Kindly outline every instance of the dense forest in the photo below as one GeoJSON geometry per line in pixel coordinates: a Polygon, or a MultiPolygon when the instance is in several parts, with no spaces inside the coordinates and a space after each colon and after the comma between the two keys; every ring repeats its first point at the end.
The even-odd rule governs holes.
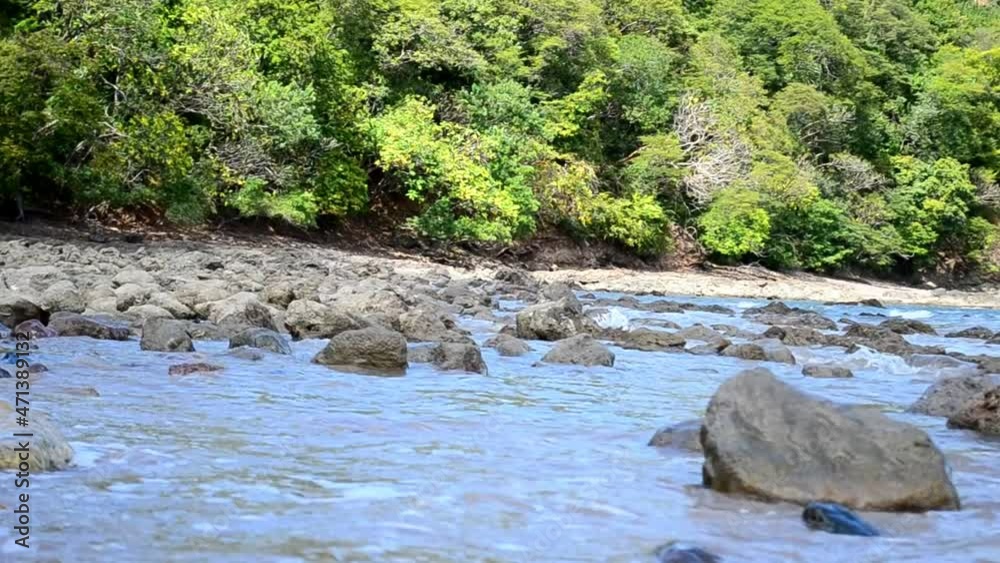
{"type": "Polygon", "coordinates": [[[1000,187],[1000,10],[989,0],[240,0],[6,0],[0,4],[0,188],[9,199],[19,193],[28,205],[155,210],[176,223],[201,223],[218,216],[271,217],[307,227],[354,215],[374,214],[373,202],[395,202],[401,226],[429,239],[507,243],[553,229],[580,239],[605,240],[646,257],[665,253],[678,235],[692,236],[718,261],[758,261],[776,268],[894,270],[995,268],[1000,250],[1000,187]]]}

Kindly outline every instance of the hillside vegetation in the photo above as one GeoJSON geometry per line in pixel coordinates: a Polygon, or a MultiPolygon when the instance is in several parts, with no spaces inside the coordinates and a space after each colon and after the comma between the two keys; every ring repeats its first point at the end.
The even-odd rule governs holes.
{"type": "Polygon", "coordinates": [[[646,257],[669,251],[672,233],[691,232],[717,261],[760,261],[772,267],[823,270],[856,267],[874,271],[989,268],[998,253],[1000,134],[1000,17],[992,0],[133,0],[7,0],[0,9],[0,189],[33,205],[153,209],[175,222],[199,223],[220,215],[273,217],[310,228],[319,219],[371,213],[371,201],[397,202],[407,220],[400,227],[439,240],[506,242],[528,238],[542,229],[559,229],[581,239],[606,240],[646,257]]]}

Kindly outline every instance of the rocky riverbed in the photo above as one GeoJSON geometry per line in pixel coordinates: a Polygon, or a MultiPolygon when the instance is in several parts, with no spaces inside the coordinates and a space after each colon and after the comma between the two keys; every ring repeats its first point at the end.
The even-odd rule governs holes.
{"type": "MultiPolygon", "coordinates": [[[[989,534],[1000,506],[1000,440],[997,387],[1000,377],[1000,319],[994,309],[947,308],[948,303],[1000,306],[997,296],[905,289],[880,293],[832,282],[811,301],[709,298],[679,295],[786,290],[796,298],[813,286],[731,287],[665,274],[530,272],[493,264],[466,270],[413,259],[363,256],[300,244],[266,247],[175,242],[111,245],[29,238],[0,241],[0,322],[15,333],[30,334],[32,408],[44,437],[38,443],[38,541],[49,560],[177,560],[193,554],[206,560],[653,561],[657,546],[673,540],[692,544],[729,561],[874,561],[896,556],[931,561],[988,559],[1000,546],[989,534]],[[887,537],[831,539],[805,528],[797,514],[811,500],[835,501],[865,512],[887,537]],[[131,515],[115,533],[114,514],[131,515]],[[933,306],[892,304],[892,300],[930,302],[933,306]]],[[[13,467],[14,377],[0,378],[4,454],[0,466],[13,467]]]]}

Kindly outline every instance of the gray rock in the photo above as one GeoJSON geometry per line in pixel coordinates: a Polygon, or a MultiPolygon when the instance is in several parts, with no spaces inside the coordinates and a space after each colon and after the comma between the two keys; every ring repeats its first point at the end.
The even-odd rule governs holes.
{"type": "Polygon", "coordinates": [[[285,280],[266,285],[261,293],[261,297],[264,302],[274,305],[283,309],[287,308],[290,303],[296,299],[295,283],[285,280]]]}
{"type": "Polygon", "coordinates": [[[426,344],[412,347],[408,349],[407,356],[408,363],[431,363],[434,359],[438,343],[433,344],[426,344]]]}
{"type": "Polygon", "coordinates": [[[228,288],[227,282],[216,279],[198,280],[183,282],[173,292],[175,298],[190,309],[195,310],[197,306],[208,303],[221,301],[229,297],[232,293],[228,288]]]}
{"type": "Polygon", "coordinates": [[[821,499],[861,510],[916,511],[960,508],[959,497],[949,477],[944,457],[925,432],[911,425],[891,419],[872,409],[839,406],[804,394],[779,380],[767,370],[757,368],[744,372],[724,383],[710,400],[701,437],[705,455],[703,478],[705,485],[719,492],[746,494],[768,500],[781,500],[802,504],[821,499]]]}
{"type": "Polygon", "coordinates": [[[31,319],[18,324],[12,331],[12,335],[23,334],[28,335],[30,339],[47,338],[58,336],[56,331],[46,326],[40,321],[36,319],[31,319]]]}
{"type": "Polygon", "coordinates": [[[253,293],[239,293],[223,300],[206,303],[196,306],[195,310],[210,321],[223,328],[233,333],[250,328],[264,328],[275,331],[279,330],[280,325],[276,320],[271,309],[260,302],[253,293]]]}
{"type": "Polygon", "coordinates": [[[717,342],[721,340],[725,340],[725,337],[719,332],[709,327],[699,324],[695,324],[677,331],[675,335],[685,340],[697,340],[705,342],[717,342]]]}
{"type": "Polygon", "coordinates": [[[142,324],[147,320],[154,318],[173,318],[173,316],[169,311],[151,304],[144,304],[131,307],[124,314],[125,317],[129,318],[132,322],[142,324]]]}
{"type": "Polygon", "coordinates": [[[239,332],[231,337],[229,345],[230,349],[241,347],[248,347],[266,350],[277,354],[290,355],[292,352],[290,345],[282,335],[272,330],[260,328],[252,328],[239,332]]]}
{"type": "Polygon", "coordinates": [[[744,311],[743,315],[752,319],[756,322],[769,325],[805,327],[823,330],[833,330],[837,328],[837,324],[832,320],[812,311],[806,309],[789,307],[781,302],[773,302],[763,307],[751,308],[744,311]]]}
{"type": "Polygon", "coordinates": [[[700,433],[703,422],[701,419],[694,419],[667,426],[662,428],[655,433],[648,443],[649,446],[660,447],[670,447],[693,452],[701,452],[702,448],[700,440],[700,433]]]}
{"type": "Polygon", "coordinates": [[[794,365],[796,361],[792,353],[780,340],[774,339],[762,339],[755,340],[752,344],[760,347],[764,352],[764,356],[766,361],[790,364],[794,365]]]}
{"type": "Polygon", "coordinates": [[[64,337],[71,336],[85,336],[97,339],[114,340],[128,340],[131,334],[129,328],[73,313],[56,313],[51,317],[48,327],[53,330],[60,336],[64,337]]]}
{"type": "Polygon", "coordinates": [[[475,344],[442,342],[432,348],[431,357],[431,362],[440,369],[448,371],[463,371],[484,374],[488,373],[487,367],[482,357],[480,349],[475,344]]]}
{"type": "Polygon", "coordinates": [[[179,319],[192,319],[195,315],[191,309],[182,303],[171,294],[164,292],[152,293],[146,303],[148,305],[155,306],[169,312],[172,317],[179,319]]]}
{"type": "Polygon", "coordinates": [[[720,355],[727,357],[732,357],[754,361],[766,361],[766,354],[763,348],[757,344],[747,343],[743,344],[732,344],[721,350],[720,355]]]}
{"type": "Polygon", "coordinates": [[[945,336],[949,338],[966,338],[973,339],[988,340],[993,337],[994,332],[986,327],[972,327],[946,334],[945,336]]]}
{"type": "Polygon", "coordinates": [[[820,378],[849,378],[853,377],[853,373],[850,369],[840,366],[824,364],[810,364],[803,367],[802,374],[806,376],[820,378]]]}
{"type": "Polygon", "coordinates": [[[8,292],[2,292],[0,295],[0,322],[10,329],[27,320],[38,319],[44,321],[48,317],[48,313],[43,310],[39,305],[25,297],[16,293],[8,292]]]}
{"type": "Polygon", "coordinates": [[[581,334],[558,341],[548,353],[542,358],[543,362],[551,363],[568,364],[587,366],[605,366],[612,367],[616,356],[608,348],[587,334],[581,334]]]}
{"type": "Polygon", "coordinates": [[[516,336],[526,339],[534,339],[552,341],[560,340],[582,334],[596,333],[600,329],[593,320],[583,314],[582,307],[577,299],[567,297],[554,302],[543,303],[526,308],[516,314],[516,336]]]}
{"type": "Polygon", "coordinates": [[[132,284],[143,286],[153,286],[157,285],[155,278],[149,273],[143,270],[135,269],[125,269],[116,274],[112,280],[114,287],[120,287],[125,285],[132,284]]]}
{"type": "Polygon", "coordinates": [[[966,429],[989,435],[1000,435],[1000,387],[995,387],[977,395],[973,398],[958,412],[948,418],[948,428],[966,429]]]}
{"type": "Polygon", "coordinates": [[[500,356],[511,357],[521,356],[533,350],[533,348],[525,342],[513,336],[506,334],[500,334],[485,342],[485,347],[495,348],[500,356]]]}
{"type": "Polygon", "coordinates": [[[937,333],[935,329],[929,325],[918,320],[899,318],[892,318],[882,322],[879,326],[890,330],[898,334],[906,335],[911,334],[923,334],[936,335],[937,333]]]}
{"type": "Polygon", "coordinates": [[[772,326],[762,334],[764,338],[778,339],[785,344],[791,346],[800,346],[823,345],[827,345],[827,337],[822,333],[814,329],[806,327],[790,327],[772,326]]]}
{"type": "Polygon", "coordinates": [[[285,317],[285,326],[294,339],[331,338],[347,330],[355,330],[366,327],[368,323],[346,312],[310,300],[297,300],[289,303],[285,317]]]}
{"type": "Polygon", "coordinates": [[[655,554],[657,563],[718,563],[722,560],[717,556],[702,549],[697,547],[682,548],[672,544],[667,544],[656,549],[655,554]]]}
{"type": "Polygon", "coordinates": [[[239,359],[247,361],[259,361],[263,360],[265,356],[261,350],[248,347],[243,346],[231,349],[226,355],[239,359]]]}
{"type": "Polygon", "coordinates": [[[222,328],[210,322],[204,321],[185,321],[188,332],[194,340],[199,340],[220,341],[229,339],[230,335],[230,331],[222,328]]]}
{"type": "Polygon", "coordinates": [[[81,313],[87,308],[82,295],[73,282],[67,280],[62,280],[55,283],[50,286],[42,293],[41,298],[42,305],[47,311],[52,312],[66,311],[76,313],[81,313]]]}
{"type": "Polygon", "coordinates": [[[675,333],[670,333],[643,328],[639,328],[626,333],[620,340],[616,341],[617,345],[623,348],[645,351],[683,351],[686,341],[675,333]]]}
{"type": "Polygon", "coordinates": [[[172,365],[168,369],[168,375],[173,376],[185,376],[197,373],[211,373],[220,371],[224,369],[223,366],[201,362],[195,362],[193,363],[184,363],[172,365]]]}
{"type": "MultiPolygon", "coordinates": [[[[423,309],[413,309],[399,316],[399,326],[402,333],[412,342],[419,342],[440,341],[444,339],[449,330],[440,315],[423,309]]],[[[454,326],[454,322],[450,323],[454,326]]]]}
{"type": "Polygon", "coordinates": [[[939,380],[929,387],[915,403],[909,407],[908,412],[933,416],[950,417],[955,415],[962,411],[966,404],[978,395],[998,385],[998,379],[977,374],[973,375],[944,378],[939,380]]]}
{"type": "Polygon", "coordinates": [[[381,327],[371,327],[362,329],[342,332],[331,338],[326,347],[314,357],[313,362],[345,370],[383,374],[399,374],[405,372],[407,365],[407,345],[405,337],[400,333],[381,327]]]}
{"type": "Polygon", "coordinates": [[[125,311],[131,307],[144,304],[152,294],[154,288],[150,286],[142,286],[131,283],[119,286],[115,291],[116,301],[116,308],[120,311],[125,311]]]}
{"type": "Polygon", "coordinates": [[[0,400],[0,470],[20,470],[21,461],[25,462],[30,473],[63,469],[70,465],[74,451],[57,427],[48,418],[44,413],[32,407],[29,414],[30,427],[26,429],[15,422],[19,415],[11,404],[0,400]],[[27,431],[31,432],[28,457],[26,461],[19,459],[19,454],[16,450],[25,439],[13,436],[15,434],[27,431]]]}
{"type": "Polygon", "coordinates": [[[145,351],[174,352],[191,352],[195,350],[191,336],[187,330],[187,323],[177,320],[161,318],[153,318],[146,321],[142,328],[142,336],[140,342],[140,348],[145,351]]]}

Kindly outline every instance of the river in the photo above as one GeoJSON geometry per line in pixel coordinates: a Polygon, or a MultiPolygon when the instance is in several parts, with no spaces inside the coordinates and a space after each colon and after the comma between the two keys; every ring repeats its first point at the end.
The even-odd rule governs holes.
{"type": "MultiPolygon", "coordinates": [[[[651,562],[653,549],[669,540],[702,547],[729,561],[853,562],[880,561],[1000,561],[1000,441],[946,428],[944,419],[902,413],[943,371],[936,368],[911,368],[900,358],[862,351],[847,357],[841,348],[792,348],[800,365],[764,364],[791,384],[834,401],[870,404],[927,430],[947,457],[964,506],[962,511],[921,514],[862,514],[886,534],[877,538],[835,536],[807,530],[800,520],[801,507],[728,497],[701,488],[701,455],[646,446],[657,427],[698,417],[720,382],[755,363],[732,358],[611,349],[618,355],[614,368],[535,365],[551,344],[532,341],[534,353],[505,359],[484,347],[489,376],[439,372],[424,364],[412,364],[405,377],[376,377],[342,373],[309,362],[324,341],[294,342],[292,356],[269,355],[257,362],[226,355],[226,342],[197,342],[196,354],[141,353],[137,343],[58,338],[40,341],[35,359],[51,368],[32,389],[32,408],[49,412],[77,451],[73,468],[32,478],[32,546],[29,556],[13,544],[9,525],[0,529],[1,561],[241,562],[354,561],[403,562],[651,562]],[[812,357],[835,359],[855,370],[853,379],[803,378],[800,366],[812,357]],[[170,378],[168,366],[194,358],[226,366],[218,373],[170,378]]],[[[920,318],[943,332],[978,325],[1000,331],[1000,314],[987,310],[914,307],[868,308],[789,302],[837,318],[877,321],[864,313],[920,318]]],[[[614,308],[613,321],[639,326],[647,319],[666,319],[682,324],[725,323],[760,332],[765,328],[740,317],[709,313],[659,314],[614,308]]],[[[907,339],[965,352],[1000,355],[1000,347],[970,340],[922,336],[907,339]]],[[[721,304],[740,311],[763,301],[670,297],[677,300],[721,304]]],[[[464,324],[481,344],[496,331],[491,323],[466,319],[464,324]]],[[[9,504],[13,484],[6,477],[0,502],[9,504]]],[[[504,302],[508,314],[520,305],[504,302]]]]}

